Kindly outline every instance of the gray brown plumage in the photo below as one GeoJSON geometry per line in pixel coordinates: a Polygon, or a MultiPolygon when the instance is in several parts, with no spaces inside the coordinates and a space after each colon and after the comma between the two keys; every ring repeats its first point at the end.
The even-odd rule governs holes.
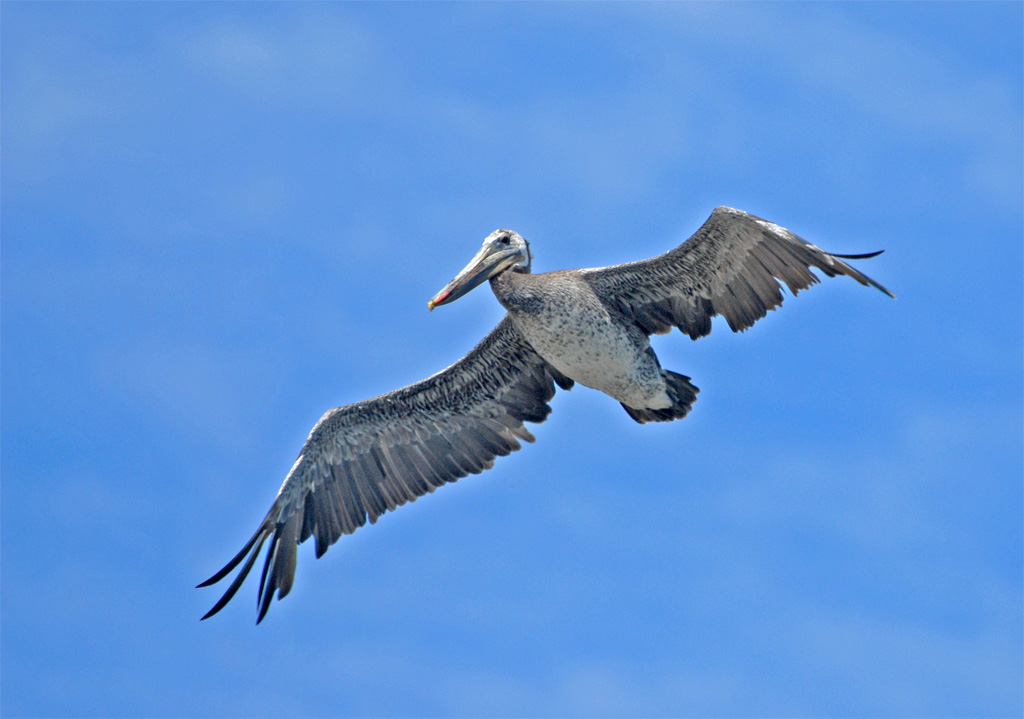
{"type": "Polygon", "coordinates": [[[316,424],[263,522],[241,551],[221,570],[199,587],[217,583],[244,561],[238,575],[204,619],[220,611],[239,589],[263,547],[270,540],[258,594],[258,623],[265,616],[275,592],[283,599],[293,586],[298,544],[313,536],[318,558],[341,536],[446,483],[492,467],[494,458],[521,449],[520,441],[535,441],[523,422],[544,422],[556,386],[569,390],[576,381],[617,398],[635,422],[668,421],[686,416],[698,393],[688,377],[661,368],[647,337],[677,327],[694,340],[709,333],[713,316],[722,315],[734,331],[743,331],[783,302],[780,281],[794,294],[819,281],[812,267],[830,276],[845,275],[893,296],[888,290],[842,261],[878,255],[833,255],[778,226],[738,210],[720,206],[692,237],[674,250],[652,259],[602,268],[531,274],[527,241],[508,229],[494,232],[468,266],[429,303],[430,308],[453,301],[487,279],[508,314],[489,335],[457,363],[425,380],[366,401],[330,410],[316,424]]]}

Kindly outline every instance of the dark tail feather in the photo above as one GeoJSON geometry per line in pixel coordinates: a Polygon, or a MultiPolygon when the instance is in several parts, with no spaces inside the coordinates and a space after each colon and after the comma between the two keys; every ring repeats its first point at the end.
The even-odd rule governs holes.
{"type": "Polygon", "coordinates": [[[675,420],[685,417],[696,400],[699,389],[690,383],[690,378],[667,370],[662,370],[667,386],[668,394],[673,403],[672,407],[661,409],[633,408],[623,403],[622,406],[635,421],[641,424],[654,421],[662,422],[675,420]]]}

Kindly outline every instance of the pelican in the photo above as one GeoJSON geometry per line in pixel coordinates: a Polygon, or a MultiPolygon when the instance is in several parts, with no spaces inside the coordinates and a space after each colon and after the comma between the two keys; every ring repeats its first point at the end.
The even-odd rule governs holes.
{"type": "Polygon", "coordinates": [[[607,267],[531,274],[531,254],[525,238],[505,228],[491,233],[466,267],[427,303],[429,309],[452,302],[487,280],[507,315],[468,355],[427,379],[380,396],[328,411],[315,425],[266,516],[238,554],[200,587],[216,584],[244,561],[231,585],[203,619],[218,613],[234,596],[252,568],[266,540],[270,541],[257,594],[257,624],[264,619],[275,593],[283,599],[293,587],[298,545],[313,536],[317,559],[339,539],[400,506],[460,478],[492,468],[495,456],[505,456],[536,439],[523,423],[546,421],[556,386],[568,391],[576,382],[611,395],[637,423],[672,421],[687,416],[699,392],[686,376],[662,368],[647,339],[677,327],[693,341],[710,333],[714,316],[721,314],[734,332],[744,331],[783,302],[780,280],[794,295],[819,281],[812,267],[831,277],[845,275],[894,297],[889,290],[842,261],[868,258],[881,254],[841,255],[828,253],[774,223],[725,206],[716,208],[706,222],[682,245],[656,258],[607,267]]]}

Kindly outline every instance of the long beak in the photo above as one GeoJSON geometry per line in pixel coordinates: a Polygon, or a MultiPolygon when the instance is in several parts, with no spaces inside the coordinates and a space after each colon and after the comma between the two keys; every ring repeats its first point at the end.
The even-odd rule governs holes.
{"type": "Polygon", "coordinates": [[[497,250],[493,247],[484,245],[462,271],[428,302],[428,309],[433,310],[436,306],[449,303],[461,297],[488,279],[502,270],[510,264],[509,260],[515,260],[519,253],[515,249],[497,250]]]}

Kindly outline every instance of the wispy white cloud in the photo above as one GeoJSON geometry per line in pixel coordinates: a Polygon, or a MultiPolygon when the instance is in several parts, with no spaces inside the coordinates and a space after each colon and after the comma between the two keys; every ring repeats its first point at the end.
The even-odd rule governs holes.
{"type": "Polygon", "coordinates": [[[149,415],[148,422],[151,426],[164,426],[236,451],[252,449],[254,416],[245,410],[244,398],[250,397],[245,389],[263,383],[259,376],[269,374],[269,365],[247,352],[219,349],[198,343],[184,344],[179,340],[167,341],[140,338],[134,342],[105,344],[96,349],[92,362],[92,370],[97,380],[139,415],[149,415]]]}
{"type": "Polygon", "coordinates": [[[762,63],[756,73],[773,71],[789,83],[822,94],[822,99],[858,116],[883,122],[906,143],[928,142],[938,149],[958,148],[963,154],[964,169],[959,179],[961,187],[978,192],[1000,209],[1019,208],[1022,179],[1020,116],[1020,95],[1017,78],[972,71],[938,53],[927,41],[877,29],[834,6],[819,6],[808,12],[785,8],[744,4],[708,7],[677,5],[656,7],[654,14],[661,21],[672,18],[669,27],[701,46],[717,46],[762,63]]]}
{"type": "Polygon", "coordinates": [[[351,94],[354,88],[365,88],[367,82],[378,81],[387,69],[386,56],[381,53],[382,45],[369,30],[347,14],[307,5],[302,11],[282,17],[248,17],[227,11],[219,13],[185,32],[179,30],[168,45],[168,52],[178,54],[193,77],[216,83],[227,90],[241,92],[257,104],[290,104],[302,107],[361,112],[362,104],[351,94]]]}

